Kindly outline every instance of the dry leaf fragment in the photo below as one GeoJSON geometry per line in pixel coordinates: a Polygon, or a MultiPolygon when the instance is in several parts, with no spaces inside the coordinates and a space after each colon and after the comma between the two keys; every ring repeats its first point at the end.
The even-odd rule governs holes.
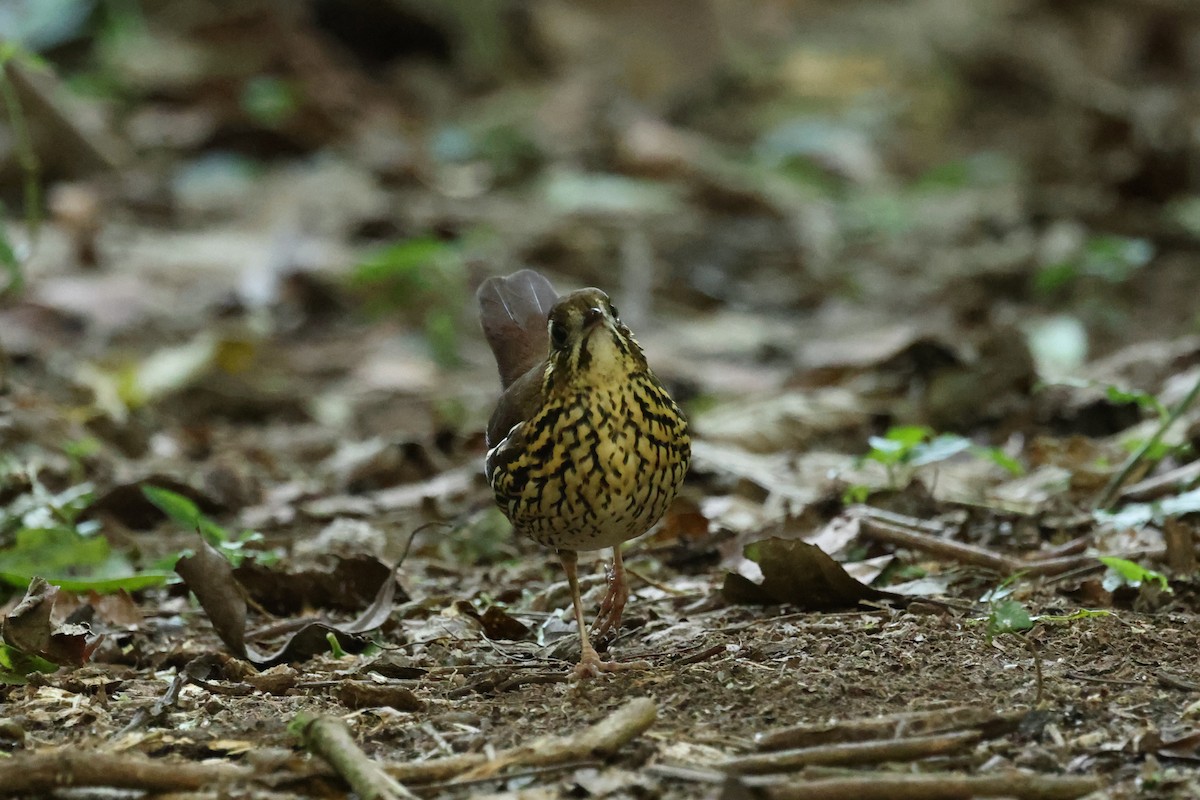
{"type": "Polygon", "coordinates": [[[35,655],[53,663],[66,666],[80,666],[88,660],[103,637],[93,635],[87,624],[53,624],[51,616],[59,589],[38,576],[32,580],[23,599],[0,622],[0,635],[4,642],[25,653],[35,655]]]}

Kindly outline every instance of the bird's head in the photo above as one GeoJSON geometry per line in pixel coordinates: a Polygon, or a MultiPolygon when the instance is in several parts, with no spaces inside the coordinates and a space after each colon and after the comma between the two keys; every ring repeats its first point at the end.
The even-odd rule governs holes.
{"type": "Polygon", "coordinates": [[[593,287],[572,292],[559,299],[551,309],[548,318],[549,352],[545,381],[548,388],[585,384],[596,384],[611,380],[622,381],[634,372],[646,369],[646,361],[640,346],[629,329],[621,322],[616,308],[604,292],[593,287]]]}

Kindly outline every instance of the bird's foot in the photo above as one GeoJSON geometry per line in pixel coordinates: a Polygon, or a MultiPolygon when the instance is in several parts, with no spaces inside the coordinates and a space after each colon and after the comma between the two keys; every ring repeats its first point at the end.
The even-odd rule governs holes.
{"type": "Polygon", "coordinates": [[[596,620],[593,624],[591,632],[593,636],[602,637],[611,632],[619,631],[624,608],[630,596],[628,583],[624,578],[623,570],[619,572],[614,569],[609,572],[608,579],[608,588],[600,604],[596,620]]]}
{"type": "Polygon", "coordinates": [[[600,674],[630,670],[641,670],[650,669],[652,665],[645,661],[617,662],[602,660],[595,651],[584,653],[580,661],[573,670],[573,676],[575,680],[583,681],[598,678],[600,674]]]}

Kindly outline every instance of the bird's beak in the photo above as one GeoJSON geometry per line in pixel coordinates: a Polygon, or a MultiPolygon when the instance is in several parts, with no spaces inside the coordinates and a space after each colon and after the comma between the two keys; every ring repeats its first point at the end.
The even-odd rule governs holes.
{"type": "Polygon", "coordinates": [[[601,324],[605,321],[605,315],[603,309],[596,307],[589,307],[585,313],[583,326],[585,330],[589,330],[601,324]]]}

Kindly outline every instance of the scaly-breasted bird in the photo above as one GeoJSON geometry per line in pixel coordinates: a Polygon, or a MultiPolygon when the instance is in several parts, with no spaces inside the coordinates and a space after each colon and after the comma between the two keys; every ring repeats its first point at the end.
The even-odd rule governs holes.
{"type": "Polygon", "coordinates": [[[498,503],[517,531],[557,550],[567,577],[582,642],[582,657],[574,672],[581,677],[647,664],[603,662],[588,639],[577,576],[577,551],[613,547],[613,568],[596,623],[596,636],[617,628],[629,594],[619,545],[645,532],[662,517],[682,483],[690,461],[688,424],[677,406],[649,368],[642,350],[605,292],[589,287],[559,297],[545,276],[526,269],[509,276],[485,279],[477,292],[483,329],[498,363],[503,393],[487,428],[486,473],[498,503]]]}

